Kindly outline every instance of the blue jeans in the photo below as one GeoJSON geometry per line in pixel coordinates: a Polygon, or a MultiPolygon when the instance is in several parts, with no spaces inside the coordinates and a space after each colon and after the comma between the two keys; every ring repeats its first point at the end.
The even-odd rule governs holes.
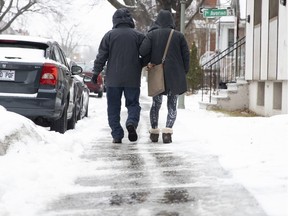
{"type": "Polygon", "coordinates": [[[139,122],[141,109],[139,101],[140,93],[140,87],[136,88],[126,87],[107,87],[106,90],[107,104],[108,122],[110,127],[112,131],[111,132],[112,137],[118,139],[122,139],[124,136],[124,132],[122,127],[120,123],[121,103],[121,99],[124,92],[125,102],[125,108],[126,106],[128,112],[128,116],[126,122],[126,126],[130,124],[132,124],[136,129],[137,127],[139,122]]]}

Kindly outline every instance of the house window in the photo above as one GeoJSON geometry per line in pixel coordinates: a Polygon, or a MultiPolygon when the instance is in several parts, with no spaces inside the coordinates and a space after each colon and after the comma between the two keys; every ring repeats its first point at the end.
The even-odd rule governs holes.
{"type": "MultiPolygon", "coordinates": [[[[255,0],[254,3],[254,26],[261,24],[262,8],[262,0],[255,0]]],[[[275,0],[270,0],[270,4],[271,2],[272,1],[277,1],[275,0]]]]}
{"type": "MultiPolygon", "coordinates": [[[[231,50],[234,48],[232,47],[234,43],[234,29],[228,29],[228,47],[231,47],[231,50]]],[[[233,52],[230,52],[229,55],[232,56],[233,54],[233,52]]]]}
{"type": "Polygon", "coordinates": [[[275,82],[273,86],[273,109],[276,109],[281,110],[282,108],[282,83],[280,82],[275,82]]]}
{"type": "Polygon", "coordinates": [[[265,90],[265,82],[258,82],[257,95],[257,105],[260,106],[264,106],[265,90]]]}
{"type": "Polygon", "coordinates": [[[232,46],[234,43],[234,29],[228,29],[228,47],[232,46]]]}
{"type": "Polygon", "coordinates": [[[271,19],[278,16],[279,1],[275,0],[269,0],[269,19],[271,19]]]}

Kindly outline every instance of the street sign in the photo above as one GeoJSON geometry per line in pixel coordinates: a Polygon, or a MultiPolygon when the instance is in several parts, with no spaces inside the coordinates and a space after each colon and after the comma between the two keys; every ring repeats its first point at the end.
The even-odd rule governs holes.
{"type": "Polygon", "coordinates": [[[203,10],[203,17],[208,18],[220,17],[225,16],[232,16],[233,14],[233,9],[220,9],[210,8],[212,9],[207,8],[203,10]]]}
{"type": "Polygon", "coordinates": [[[203,14],[204,8],[203,7],[199,7],[199,13],[202,14],[203,14]]]}

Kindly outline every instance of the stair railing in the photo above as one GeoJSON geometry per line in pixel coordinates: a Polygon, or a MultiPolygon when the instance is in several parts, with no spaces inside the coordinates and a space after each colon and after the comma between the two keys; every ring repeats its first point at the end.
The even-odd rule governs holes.
{"type": "Polygon", "coordinates": [[[208,60],[201,65],[202,73],[202,82],[201,86],[202,90],[202,102],[204,97],[204,91],[209,93],[209,103],[211,103],[212,93],[217,94],[219,89],[223,89],[227,88],[227,83],[235,83],[238,76],[239,77],[245,77],[245,44],[247,38],[243,37],[226,49],[221,52],[215,54],[208,60]]]}

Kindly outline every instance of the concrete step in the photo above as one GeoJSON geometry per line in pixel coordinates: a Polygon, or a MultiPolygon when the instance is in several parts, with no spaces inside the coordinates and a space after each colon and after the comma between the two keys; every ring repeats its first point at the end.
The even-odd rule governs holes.
{"type": "Polygon", "coordinates": [[[240,80],[235,83],[228,83],[227,85],[227,89],[219,89],[216,94],[212,94],[210,101],[209,99],[209,95],[206,95],[204,100],[200,102],[199,103],[200,108],[203,109],[209,110],[214,109],[221,109],[229,111],[232,111],[238,109],[247,108],[248,106],[248,95],[247,97],[248,91],[248,83],[244,80],[238,79],[240,80]]]}

